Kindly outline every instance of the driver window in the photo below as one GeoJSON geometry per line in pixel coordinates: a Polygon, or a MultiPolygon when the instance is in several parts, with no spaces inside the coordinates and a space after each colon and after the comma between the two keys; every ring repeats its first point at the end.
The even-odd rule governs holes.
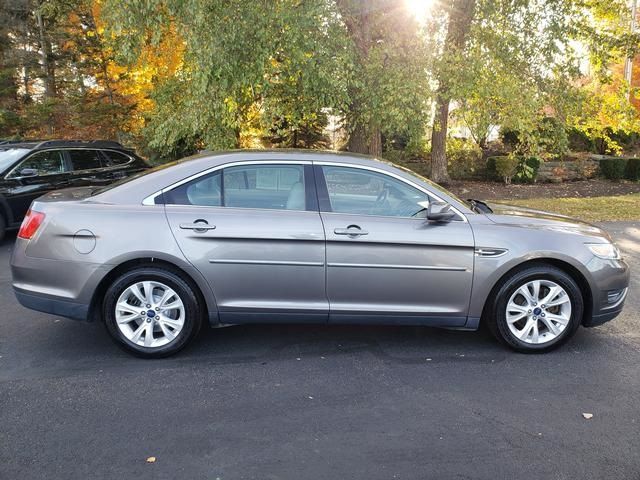
{"type": "Polygon", "coordinates": [[[35,153],[19,164],[14,170],[10,176],[12,178],[21,177],[21,172],[25,169],[32,169],[38,171],[38,176],[63,173],[65,170],[62,152],[53,150],[48,150],[35,153]]]}
{"type": "Polygon", "coordinates": [[[400,217],[417,217],[424,213],[424,209],[417,202],[429,201],[428,195],[413,187],[388,175],[356,168],[327,166],[322,166],[323,171],[327,186],[328,194],[332,212],[352,214],[400,217]]]}

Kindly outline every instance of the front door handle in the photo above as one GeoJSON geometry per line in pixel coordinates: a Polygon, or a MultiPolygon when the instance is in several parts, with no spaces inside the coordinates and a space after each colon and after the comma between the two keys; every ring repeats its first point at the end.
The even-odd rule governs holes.
{"type": "Polygon", "coordinates": [[[357,225],[350,225],[346,228],[335,228],[333,232],[337,235],[344,235],[352,237],[356,237],[361,236],[368,235],[367,231],[363,230],[357,225]]]}
{"type": "Polygon", "coordinates": [[[187,230],[192,230],[199,233],[203,233],[210,230],[214,230],[217,227],[214,225],[209,225],[207,221],[202,219],[199,219],[190,224],[179,224],[180,229],[187,230]]]}

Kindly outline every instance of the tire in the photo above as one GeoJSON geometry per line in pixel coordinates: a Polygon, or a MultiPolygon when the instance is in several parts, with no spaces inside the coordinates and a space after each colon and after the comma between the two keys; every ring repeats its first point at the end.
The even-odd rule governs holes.
{"type": "Polygon", "coordinates": [[[499,341],[516,351],[524,353],[544,353],[559,347],[571,338],[580,326],[584,309],[584,301],[580,288],[570,275],[558,268],[548,265],[536,265],[513,273],[500,283],[488,313],[487,323],[490,330],[499,341]],[[538,284],[538,296],[533,295],[538,284]],[[543,304],[540,300],[547,301],[549,305],[543,304]],[[548,298],[558,291],[557,296],[548,298]],[[513,321],[523,315],[521,319],[513,321]]]}
{"type": "Polygon", "coordinates": [[[103,306],[103,318],[108,332],[117,345],[129,352],[144,358],[160,358],[172,355],[184,348],[197,334],[201,326],[203,310],[193,287],[179,275],[167,269],[149,266],[136,268],[117,277],[106,291],[103,306]]]}

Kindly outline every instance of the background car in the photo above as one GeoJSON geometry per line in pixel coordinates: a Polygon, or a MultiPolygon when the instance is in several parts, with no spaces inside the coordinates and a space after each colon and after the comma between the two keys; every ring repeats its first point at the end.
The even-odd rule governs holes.
{"type": "Polygon", "coordinates": [[[88,186],[104,186],[150,167],[149,165],[132,151],[115,142],[109,141],[85,141],[49,140],[23,142],[5,141],[0,143],[0,240],[4,235],[6,229],[18,227],[33,200],[48,192],[62,188],[88,186]]]}
{"type": "Polygon", "coordinates": [[[19,232],[12,256],[13,289],[22,306],[82,320],[103,319],[112,337],[122,347],[141,356],[158,357],[176,353],[195,336],[202,324],[278,323],[381,324],[420,325],[475,330],[483,319],[499,339],[519,352],[543,352],[563,344],[581,325],[591,326],[613,319],[621,310],[627,293],[629,270],[607,233],[595,226],[541,212],[462,201],[426,179],[387,163],[354,155],[283,150],[205,154],[164,166],[104,189],[67,189],[36,199],[19,232]]]}

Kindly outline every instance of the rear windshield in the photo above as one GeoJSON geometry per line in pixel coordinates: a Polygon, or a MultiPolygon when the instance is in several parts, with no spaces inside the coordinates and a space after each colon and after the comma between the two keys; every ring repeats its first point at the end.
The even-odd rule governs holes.
{"type": "Polygon", "coordinates": [[[23,156],[31,150],[23,148],[9,148],[7,149],[0,149],[0,172],[4,172],[13,166],[14,163],[23,156]]]}

